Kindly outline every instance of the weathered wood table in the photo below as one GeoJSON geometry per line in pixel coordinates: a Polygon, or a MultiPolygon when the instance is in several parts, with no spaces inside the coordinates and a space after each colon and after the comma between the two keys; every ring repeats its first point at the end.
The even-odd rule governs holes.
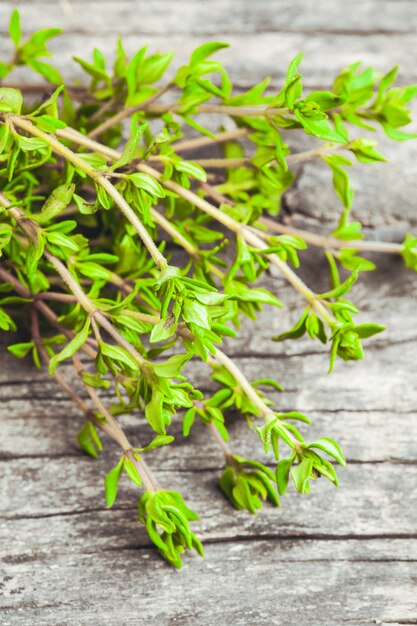
{"type": "MultiPolygon", "coordinates": [[[[338,363],[335,372],[327,378],[327,353],[309,342],[274,344],[268,338],[293,322],[300,303],[279,277],[271,277],[269,285],[287,305],[286,311],[261,315],[255,331],[247,324],[239,341],[227,347],[248,376],[274,375],[287,389],[279,400],[284,409],[302,410],[314,418],[313,435],[326,434],[340,440],[349,461],[338,490],[320,480],[309,498],[286,494],[281,509],[267,508],[256,517],[232,510],[219,493],[216,481],[223,461],[206,432],[199,426],[184,443],[179,424],[173,425],[177,443],[152,455],[152,465],[166,485],[183,490],[192,508],[205,514],[195,528],[205,544],[206,559],[187,555],[183,571],[173,571],[158,557],[135,518],[135,495],[127,486],[111,512],[105,508],[101,476],[111,468],[116,453],[110,444],[101,459],[94,462],[79,451],[74,442],[82,418],[53,382],[26,363],[16,362],[2,349],[0,372],[1,449],[0,534],[1,543],[0,622],[3,626],[61,625],[258,625],[417,624],[417,360],[415,356],[417,337],[417,276],[404,269],[399,259],[381,259],[381,268],[366,277],[366,288],[360,283],[354,292],[368,319],[388,325],[388,332],[369,342],[363,363],[338,363]]],[[[128,51],[148,43],[152,49],[175,49],[180,63],[195,46],[207,39],[229,40],[233,47],[221,54],[238,86],[246,87],[269,73],[278,87],[288,61],[302,49],[307,53],[302,67],[307,88],[329,86],[333,73],[358,58],[384,71],[399,62],[403,83],[416,81],[417,4],[411,0],[277,0],[143,1],[41,0],[32,2],[2,2],[0,52],[6,54],[5,25],[11,8],[19,4],[26,29],[63,25],[67,32],[52,45],[64,75],[76,78],[77,70],[68,62],[73,53],[86,57],[94,46],[111,51],[117,34],[123,34],[128,51]]],[[[398,240],[409,230],[417,231],[417,142],[394,146],[383,141],[382,149],[390,157],[391,165],[374,165],[353,175],[358,192],[353,211],[379,238],[398,240]]],[[[287,195],[286,204],[294,219],[314,226],[319,219],[330,228],[336,218],[329,174],[312,162],[300,169],[296,187],[287,195]]],[[[232,429],[242,455],[259,448],[253,436],[236,419],[232,429]]],[[[319,281],[324,259],[312,257],[309,279],[319,281]]],[[[123,422],[132,436],[140,430],[140,423],[131,417],[123,422]]],[[[205,367],[195,365],[194,374],[207,388],[205,367]]]]}

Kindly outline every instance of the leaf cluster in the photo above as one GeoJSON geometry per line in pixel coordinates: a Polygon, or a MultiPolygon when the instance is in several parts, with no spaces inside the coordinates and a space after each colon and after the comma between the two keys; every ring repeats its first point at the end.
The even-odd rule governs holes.
{"type": "MultiPolygon", "coordinates": [[[[276,393],[284,391],[274,377],[249,381],[242,370],[222,350],[232,349],[244,318],[254,321],[265,308],[272,318],[283,306],[270,275],[274,266],[306,302],[292,328],[270,338],[276,341],[302,338],[329,345],[330,372],[340,362],[364,358],[362,342],[385,329],[379,323],[356,322],[355,285],[363,272],[374,269],[359,221],[350,219],[355,193],[348,174],[354,159],[362,166],[385,161],[370,133],[380,127],[391,140],[402,141],[415,136],[403,129],[410,121],[409,103],[417,94],[417,86],[396,86],[397,68],[383,75],[356,63],[341,71],[331,89],[305,93],[300,72],[302,53],[293,58],[279,90],[270,88],[268,78],[246,91],[235,88],[225,66],[213,55],[224,54],[225,42],[209,42],[195,49],[186,63],[171,71],[172,52],[154,54],[143,46],[129,59],[119,38],[113,63],[97,48],[90,59],[74,58],[88,86],[66,84],[50,58],[47,45],[60,29],[43,29],[23,38],[18,11],[12,13],[9,30],[14,51],[11,59],[0,62],[0,256],[0,328],[6,335],[9,352],[19,359],[30,357],[37,368],[45,365],[84,414],[77,443],[90,457],[97,458],[103,449],[105,434],[119,446],[121,458],[104,480],[107,506],[114,506],[122,476],[141,491],[138,516],[161,555],[177,568],[186,549],[204,552],[190,525],[199,517],[187,507],[180,493],[159,486],[145,459],[156,448],[169,455],[171,421],[180,419],[187,437],[197,418],[213,436],[226,460],[219,486],[234,507],[256,513],[267,500],[277,507],[291,480],[298,493],[309,494],[312,481],[323,476],[338,486],[334,464],[346,464],[340,446],[328,436],[309,443],[302,431],[311,422],[299,411],[282,412],[276,393]],[[284,195],[297,178],[296,162],[317,157],[331,172],[333,189],[340,203],[331,233],[311,233],[283,225],[280,213],[284,195]],[[239,441],[229,441],[230,415],[241,415],[250,429],[258,433],[265,454],[272,450],[274,467],[238,455],[239,441]],[[327,290],[316,294],[300,277],[312,243],[323,247],[329,268],[327,290]],[[6,85],[16,66],[43,77],[47,94],[37,102],[22,89],[6,85]],[[130,442],[119,423],[122,414],[141,420],[141,444],[130,442]],[[293,152],[298,137],[306,137],[312,147],[306,152],[293,152]],[[199,159],[200,148],[215,146],[217,158],[199,159]],[[80,396],[71,381],[73,367],[88,400],[80,396]],[[220,125],[218,114],[229,117],[228,130],[220,125]]],[[[407,268],[417,271],[417,238],[408,233],[404,243],[389,249],[402,257],[407,268]]]]}

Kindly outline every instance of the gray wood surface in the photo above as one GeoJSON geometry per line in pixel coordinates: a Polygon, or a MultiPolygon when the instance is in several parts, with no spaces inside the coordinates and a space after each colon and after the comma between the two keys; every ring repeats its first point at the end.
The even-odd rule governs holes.
{"type": "MultiPolygon", "coordinates": [[[[333,436],[341,442],[350,463],[341,475],[340,489],[318,480],[310,497],[286,494],[279,510],[268,507],[257,516],[235,511],[223,500],[216,483],[223,460],[203,426],[197,425],[188,440],[183,441],[179,420],[172,425],[175,443],[150,455],[150,463],[164,487],[181,489],[192,507],[203,515],[195,528],[205,544],[206,559],[187,555],[183,571],[172,571],[155,553],[136,518],[134,489],[124,483],[113,511],[105,509],[102,479],[119,453],[109,442],[102,457],[95,462],[81,454],[74,441],[82,418],[53,382],[24,362],[17,362],[2,349],[0,372],[0,553],[0,622],[2,626],[61,625],[264,625],[335,626],[341,624],[417,624],[417,448],[416,275],[405,270],[399,260],[375,257],[381,267],[355,287],[355,298],[363,310],[363,318],[387,325],[387,332],[367,342],[366,359],[358,363],[338,363],[334,374],[326,376],[328,356],[322,347],[307,341],[276,344],[268,340],[295,320],[302,303],[278,275],[266,281],[287,306],[283,311],[264,310],[255,327],[245,323],[239,339],[228,342],[227,349],[250,378],[274,374],[287,391],[274,397],[284,409],[300,409],[314,418],[311,434],[333,436]]],[[[152,50],[176,49],[176,65],[184,61],[193,47],[208,39],[229,40],[233,46],[221,54],[238,86],[247,86],[269,74],[278,86],[288,61],[301,49],[305,51],[305,85],[327,87],[333,75],[349,62],[360,59],[384,71],[399,62],[401,82],[416,81],[417,4],[411,0],[263,0],[153,1],[34,0],[33,2],[1,2],[0,54],[7,57],[9,46],[4,35],[10,9],[19,5],[26,29],[62,25],[67,33],[51,45],[65,76],[77,77],[77,70],[69,61],[73,53],[85,57],[95,46],[112,52],[117,34],[123,34],[129,52],[148,42],[152,50]]],[[[357,195],[353,211],[367,226],[372,237],[399,241],[409,229],[417,231],[416,189],[417,169],[417,141],[395,146],[381,140],[391,165],[362,166],[353,172],[357,195]]],[[[312,161],[300,169],[296,186],[286,197],[295,221],[313,228],[334,223],[336,203],[328,174],[312,161]]],[[[232,444],[238,453],[263,458],[256,436],[231,415],[232,444]]],[[[322,286],[323,256],[307,251],[308,265],[305,278],[317,287],[322,286]]],[[[128,433],[136,442],[147,433],[143,418],[130,416],[122,419],[128,433]]],[[[203,388],[211,388],[204,364],[192,364],[194,380],[203,388]]]]}

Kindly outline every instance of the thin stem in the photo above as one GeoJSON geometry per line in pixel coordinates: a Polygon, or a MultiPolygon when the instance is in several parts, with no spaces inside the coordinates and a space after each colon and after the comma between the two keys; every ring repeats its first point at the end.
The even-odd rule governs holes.
{"type": "Polygon", "coordinates": [[[307,161],[315,158],[322,157],[333,152],[344,149],[348,146],[339,144],[333,145],[326,142],[322,144],[317,148],[288,155],[285,159],[288,164],[295,164],[301,162],[307,161]]]}
{"type": "Polygon", "coordinates": [[[52,292],[50,292],[39,292],[33,295],[33,300],[47,300],[68,303],[75,303],[78,301],[74,295],[52,292]]]}
{"type": "MultiPolygon", "coordinates": [[[[120,445],[123,451],[124,455],[129,457],[135,464],[141,477],[144,486],[147,491],[154,491],[157,487],[150,471],[145,463],[134,456],[132,447],[124,432],[102,402],[95,390],[83,382],[84,386],[97,408],[106,420],[105,424],[96,419],[92,411],[84,401],[65,380],[57,370],[53,376],[60,386],[74,402],[84,413],[86,418],[93,422],[98,426],[120,445]]],[[[39,330],[39,324],[36,310],[32,306],[31,313],[31,319],[32,337],[37,350],[43,362],[48,368],[50,359],[42,343],[39,330]]],[[[84,371],[78,357],[74,356],[73,358],[76,371],[81,379],[84,371]]]]}
{"type": "Polygon", "coordinates": [[[200,253],[199,249],[197,248],[183,236],[181,232],[170,222],[160,213],[156,209],[151,209],[151,214],[152,218],[165,232],[171,236],[173,241],[177,243],[188,252],[191,256],[198,257],[200,253]]]}
{"type": "Polygon", "coordinates": [[[148,110],[149,106],[158,99],[170,89],[174,86],[170,83],[168,83],[149,98],[143,102],[135,106],[128,107],[117,113],[91,131],[88,135],[92,138],[99,136],[117,124],[121,122],[126,118],[141,110],[148,110]]]}
{"type": "Polygon", "coordinates": [[[223,440],[218,431],[212,422],[209,422],[207,425],[208,430],[210,431],[215,441],[220,449],[223,453],[225,457],[226,461],[233,458],[233,454],[230,448],[227,443],[223,440]]]}
{"type": "MultiPolygon", "coordinates": [[[[163,181],[163,185],[170,189],[218,221],[237,234],[243,237],[247,243],[260,250],[264,249],[268,247],[262,240],[263,233],[259,230],[259,235],[254,232],[245,225],[238,222],[193,192],[182,187],[172,180],[163,181]]],[[[301,293],[318,315],[331,326],[337,324],[336,319],[327,310],[323,304],[318,300],[316,295],[308,287],[295,273],[291,268],[276,255],[270,254],[268,258],[272,264],[278,268],[285,278],[297,291],[301,293]]],[[[157,178],[161,178],[161,174],[152,168],[144,164],[138,164],[136,168],[157,178]]]]}
{"type": "MultiPolygon", "coordinates": [[[[251,158],[245,157],[241,158],[225,158],[193,159],[193,161],[203,167],[215,169],[231,169],[241,167],[253,166],[251,158]]],[[[285,159],[288,164],[293,164],[310,160],[314,158],[317,158],[341,149],[346,148],[346,146],[329,146],[329,144],[324,144],[319,148],[288,155],[285,159]]],[[[275,165],[277,160],[272,160],[269,165],[275,165]]]]}
{"type": "Polygon", "coordinates": [[[217,347],[214,355],[215,359],[225,367],[235,379],[247,396],[259,410],[262,416],[266,419],[274,416],[273,412],[259,396],[243,373],[233,361],[223,352],[217,347]]]}
{"type": "MultiPolygon", "coordinates": [[[[220,349],[216,348],[215,357],[219,363],[223,365],[235,379],[247,396],[260,411],[263,418],[267,421],[275,417],[274,413],[262,399],[258,395],[246,377],[236,364],[224,353],[220,349]]],[[[285,428],[285,424],[281,424],[281,428],[285,429],[287,436],[292,442],[295,450],[299,448],[299,443],[289,430],[285,428]]]]}
{"type": "Polygon", "coordinates": [[[89,123],[91,123],[97,120],[100,120],[104,115],[106,113],[111,110],[111,109],[116,102],[116,98],[113,97],[103,103],[89,118],[89,123]]]}
{"type": "MultiPolygon", "coordinates": [[[[41,360],[48,368],[50,359],[46,350],[42,343],[42,340],[40,335],[38,313],[36,309],[36,305],[35,304],[31,306],[31,332],[33,341],[41,360]]],[[[79,408],[83,411],[87,418],[92,417],[92,411],[84,401],[64,379],[58,371],[54,371],[54,378],[79,408]]]]}
{"type": "Polygon", "coordinates": [[[253,167],[253,165],[250,158],[210,158],[206,159],[193,159],[193,162],[196,163],[202,167],[205,167],[215,169],[232,169],[242,167],[253,167]]]}
{"type": "Polygon", "coordinates": [[[220,204],[227,204],[233,207],[233,202],[228,197],[221,193],[214,187],[206,183],[201,183],[200,187],[205,191],[207,195],[211,197],[220,204]]]}
{"type": "MultiPolygon", "coordinates": [[[[87,385],[82,381],[90,397],[111,428],[114,434],[114,439],[118,442],[122,449],[125,456],[129,458],[136,466],[141,477],[144,486],[147,491],[155,491],[157,487],[150,476],[150,472],[144,462],[136,458],[134,454],[132,445],[126,436],[123,430],[110,412],[101,400],[94,388],[87,385]]],[[[80,361],[76,355],[72,357],[75,369],[79,377],[83,380],[83,374],[84,370],[80,361]]]]}
{"type": "MultiPolygon", "coordinates": [[[[44,256],[52,265],[84,310],[100,324],[115,340],[120,346],[124,348],[141,368],[147,361],[140,354],[119,332],[107,319],[103,313],[97,309],[74,278],[66,266],[56,257],[46,250],[44,250],[44,256]]],[[[40,228],[36,223],[26,217],[24,213],[16,207],[11,206],[8,200],[4,195],[0,193],[0,205],[4,206],[15,219],[25,233],[36,245],[40,228]]]]}
{"type": "MultiPolygon", "coordinates": [[[[132,446],[120,426],[102,402],[94,389],[84,383],[82,376],[84,371],[78,358],[75,354],[73,358],[75,368],[93,402],[106,419],[104,424],[95,418],[94,414],[87,404],[65,380],[59,372],[55,371],[53,375],[59,385],[83,412],[86,418],[93,422],[105,432],[121,446],[125,455],[129,457],[136,465],[141,476],[144,486],[148,491],[158,489],[157,484],[152,472],[144,461],[136,459],[133,452],[132,446]]],[[[31,307],[31,333],[34,344],[43,363],[48,367],[50,358],[42,342],[40,334],[37,310],[43,313],[48,320],[55,324],[56,317],[50,310],[47,306],[38,306],[44,303],[34,301],[31,307]]],[[[12,282],[16,292],[25,297],[31,293],[10,274],[0,267],[0,277],[7,282],[12,282]]],[[[63,328],[69,335],[74,334],[63,328]]],[[[89,355],[95,357],[96,351],[89,355]]]]}
{"type": "MultiPolygon", "coordinates": [[[[193,159],[193,161],[202,167],[214,169],[233,169],[241,167],[254,167],[251,158],[247,157],[243,157],[241,158],[219,158],[193,159]]],[[[319,148],[288,155],[285,160],[286,160],[287,164],[294,164],[310,160],[314,158],[319,158],[338,150],[347,148],[347,146],[341,146],[339,145],[333,146],[326,143],[319,148]]],[[[158,155],[149,157],[149,162],[164,160],[158,155]]],[[[277,161],[275,160],[271,160],[268,165],[276,165],[277,161]]]]}
{"type": "Polygon", "coordinates": [[[152,324],[156,324],[160,321],[160,317],[156,315],[150,315],[136,311],[134,311],[127,309],[123,309],[121,313],[123,315],[129,316],[143,322],[152,324]]]}
{"type": "MultiPolygon", "coordinates": [[[[105,146],[78,132],[73,129],[65,128],[56,133],[63,138],[76,143],[88,149],[101,153],[104,157],[110,161],[116,160],[121,157],[121,153],[105,146]]],[[[191,255],[196,257],[200,251],[186,239],[178,229],[158,212],[155,208],[151,207],[150,213],[154,221],[191,255]]]]}
{"type": "MultiPolygon", "coordinates": [[[[198,113],[209,113],[227,115],[233,117],[270,117],[287,114],[290,112],[288,108],[277,108],[263,105],[247,106],[236,106],[236,107],[219,104],[200,104],[198,107],[198,113]]],[[[150,104],[142,108],[149,114],[160,116],[166,113],[180,113],[183,109],[183,104],[150,104]]]]}
{"type": "MultiPolygon", "coordinates": [[[[184,188],[179,184],[171,180],[161,181],[161,182],[165,187],[173,191],[195,206],[226,226],[232,231],[240,233],[244,226],[244,225],[237,222],[232,218],[227,215],[190,190],[184,188]]],[[[136,164],[136,169],[153,176],[158,179],[161,179],[162,174],[153,168],[143,163],[136,164]]]]}
{"type": "Polygon", "coordinates": [[[179,152],[198,149],[204,147],[211,146],[215,144],[248,136],[249,132],[249,129],[243,128],[238,128],[238,129],[217,134],[215,137],[199,137],[192,139],[188,139],[172,143],[171,146],[175,152],[179,152]]]}
{"type": "MultiPolygon", "coordinates": [[[[171,190],[237,234],[243,236],[245,240],[256,248],[261,250],[267,247],[262,240],[263,232],[259,230],[257,235],[246,226],[238,222],[193,192],[170,180],[160,181],[165,187],[171,190]]],[[[277,255],[267,255],[271,262],[279,269],[290,284],[304,296],[319,316],[331,326],[334,326],[337,322],[315,295],[295,273],[277,255]]],[[[65,132],[69,129],[61,129],[58,134],[71,140],[76,141],[108,157],[118,159],[120,153],[106,148],[102,150],[99,142],[83,142],[83,136],[73,131],[65,132]]],[[[161,173],[146,164],[140,163],[136,165],[136,169],[152,176],[158,180],[162,177],[161,173]]]]}
{"type": "MultiPolygon", "coordinates": [[[[275,254],[267,255],[270,262],[278,268],[286,280],[307,300],[311,307],[331,328],[338,323],[332,314],[328,311],[315,294],[290,267],[275,254]]],[[[267,247],[259,236],[246,228],[242,234],[246,242],[260,250],[267,247]]]]}
{"type": "MultiPolygon", "coordinates": [[[[127,107],[110,118],[94,129],[89,135],[92,138],[97,137],[107,130],[120,123],[126,118],[131,116],[136,112],[142,110],[151,115],[155,115],[160,116],[166,113],[181,113],[183,106],[182,104],[154,104],[155,100],[165,93],[172,85],[168,84],[153,96],[146,101],[135,106],[127,107]]],[[[198,113],[216,113],[226,115],[233,117],[258,117],[282,115],[289,113],[289,108],[272,108],[267,106],[237,107],[215,104],[202,104],[198,106],[198,113]]]]}
{"type": "MultiPolygon", "coordinates": [[[[37,299],[35,295],[31,294],[29,290],[15,277],[9,272],[3,268],[0,268],[0,278],[5,282],[11,283],[15,292],[20,296],[27,299],[33,299],[35,308],[62,334],[65,335],[68,339],[72,339],[75,333],[69,330],[59,323],[57,315],[44,302],[37,299]]],[[[92,358],[96,358],[96,351],[91,349],[86,343],[81,348],[86,354],[92,358]]]]}
{"type": "MultiPolygon", "coordinates": [[[[91,420],[119,444],[122,449],[124,454],[130,458],[136,465],[143,482],[144,487],[148,491],[152,491],[157,489],[157,485],[151,471],[145,462],[137,459],[134,455],[132,446],[121,427],[105,406],[95,390],[84,382],[83,377],[84,370],[78,357],[74,354],[73,359],[75,369],[90,397],[100,412],[106,418],[106,424],[94,419],[94,414],[85,402],[65,380],[58,371],[54,371],[54,378],[65,392],[84,413],[87,419],[91,420]]],[[[39,327],[38,315],[36,309],[36,304],[34,303],[31,308],[31,331],[34,344],[42,361],[48,368],[50,358],[42,343],[39,327]]]]}
{"type": "Polygon", "coordinates": [[[158,268],[162,270],[167,266],[167,261],[156,246],[153,240],[136,214],[124,198],[107,178],[88,164],[78,155],[62,144],[53,136],[41,130],[28,120],[15,115],[8,116],[13,125],[17,126],[32,135],[43,139],[52,149],[57,154],[58,154],[84,172],[105,190],[128,220],[133,226],[154,260],[158,268]]]}
{"type": "MultiPolygon", "coordinates": [[[[6,85],[3,80],[1,80],[1,87],[5,87],[28,93],[41,93],[42,95],[46,93],[49,95],[54,92],[54,86],[49,83],[36,83],[30,84],[26,82],[9,82],[8,80],[6,85]]],[[[66,89],[71,92],[75,94],[87,94],[87,88],[79,85],[66,85],[66,89]]]]}
{"type": "Polygon", "coordinates": [[[286,234],[298,236],[305,240],[308,243],[326,249],[343,249],[347,248],[373,252],[378,252],[392,254],[401,254],[404,249],[402,244],[387,242],[360,240],[354,240],[344,241],[331,236],[325,236],[289,226],[283,225],[268,218],[261,217],[258,221],[269,230],[281,234],[286,234]]]}
{"type": "Polygon", "coordinates": [[[97,323],[93,315],[91,318],[91,324],[97,343],[98,343],[102,340],[99,328],[97,323]]]}

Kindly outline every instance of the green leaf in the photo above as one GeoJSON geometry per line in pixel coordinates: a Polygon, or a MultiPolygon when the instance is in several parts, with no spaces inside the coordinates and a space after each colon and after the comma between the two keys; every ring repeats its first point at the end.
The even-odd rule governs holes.
{"type": "MultiPolygon", "coordinates": [[[[59,85],[61,86],[57,87],[51,96],[44,101],[36,110],[32,112],[31,116],[39,115],[42,111],[46,111],[52,107],[56,107],[57,100],[64,88],[64,85],[59,85]]],[[[56,119],[58,118],[53,118],[56,119]]]]}
{"type": "Polygon", "coordinates": [[[181,161],[175,164],[175,169],[188,175],[202,182],[206,182],[207,178],[207,174],[203,168],[197,164],[189,161],[181,161]]]}
{"type": "Polygon", "coordinates": [[[60,85],[64,82],[60,73],[56,68],[49,64],[38,60],[31,60],[28,64],[31,68],[45,78],[49,82],[54,85],[60,85]]]}
{"type": "Polygon", "coordinates": [[[346,209],[350,209],[353,199],[354,193],[350,186],[350,180],[346,171],[341,166],[342,164],[347,165],[351,165],[351,161],[338,156],[326,156],[322,159],[331,167],[333,174],[333,184],[336,192],[346,209]]]}
{"type": "Polygon", "coordinates": [[[109,75],[103,70],[103,68],[96,64],[92,64],[78,57],[73,56],[73,60],[80,64],[87,74],[88,74],[93,78],[99,81],[102,80],[108,85],[112,84],[111,83],[111,79],[109,75]]]}
{"type": "Polygon", "coordinates": [[[192,426],[195,420],[196,410],[193,406],[192,408],[188,409],[184,415],[183,422],[183,436],[186,437],[189,435],[192,426]]]}
{"type": "Polygon", "coordinates": [[[97,200],[98,204],[104,208],[106,210],[107,210],[111,209],[112,205],[112,200],[106,192],[100,185],[96,185],[97,200]]]}
{"type": "Polygon", "coordinates": [[[338,143],[346,143],[346,137],[339,132],[333,129],[332,128],[326,119],[311,119],[303,114],[300,110],[295,109],[294,114],[304,128],[305,132],[326,141],[338,143]]]}
{"type": "Polygon", "coordinates": [[[174,533],[176,529],[175,523],[173,523],[165,512],[162,505],[163,501],[163,492],[159,492],[155,493],[151,493],[148,500],[146,504],[146,511],[150,518],[164,531],[170,534],[174,533]]]}
{"type": "Polygon", "coordinates": [[[168,315],[167,317],[161,318],[153,328],[150,337],[150,343],[154,343],[166,340],[173,336],[176,330],[177,326],[177,322],[173,316],[168,315]]]}
{"type": "Polygon", "coordinates": [[[21,31],[20,18],[20,14],[18,10],[14,9],[11,15],[9,27],[9,33],[12,41],[17,48],[20,42],[22,33],[21,31]]]}
{"type": "Polygon", "coordinates": [[[22,106],[23,101],[21,92],[18,90],[13,88],[1,87],[0,90],[0,111],[9,112],[20,114],[22,106]]]}
{"type": "Polygon", "coordinates": [[[306,330],[306,325],[309,313],[309,308],[307,308],[301,317],[291,330],[284,332],[277,336],[272,338],[273,341],[282,341],[289,338],[294,339],[299,338],[305,334],[306,330]]]}
{"type": "MultiPolygon", "coordinates": [[[[140,334],[146,333],[149,328],[149,324],[148,324],[129,315],[114,315],[114,320],[120,325],[137,332],[140,334]]],[[[103,270],[104,268],[98,266],[103,270]]]]}
{"type": "Polygon", "coordinates": [[[355,326],[354,329],[358,336],[362,339],[370,337],[378,333],[382,332],[387,329],[383,326],[377,324],[373,324],[367,323],[369,324],[363,324],[355,326]]]}
{"type": "Polygon", "coordinates": [[[34,32],[24,44],[20,48],[20,55],[27,64],[37,57],[46,56],[50,56],[46,46],[46,42],[50,39],[58,35],[63,31],[59,28],[46,28],[34,32]]]}
{"type": "Polygon", "coordinates": [[[329,438],[323,437],[312,443],[308,444],[308,448],[316,448],[320,449],[336,460],[340,465],[344,466],[346,465],[346,461],[339,445],[333,440],[329,438]]]}
{"type": "Polygon", "coordinates": [[[36,271],[38,267],[38,264],[44,252],[45,248],[45,237],[40,233],[38,233],[38,240],[36,244],[33,242],[29,244],[28,252],[26,259],[26,266],[28,275],[33,275],[36,271]]]}
{"type": "Polygon", "coordinates": [[[365,163],[382,162],[386,162],[387,160],[384,156],[375,150],[375,146],[376,146],[378,142],[365,139],[359,139],[350,142],[348,147],[350,151],[354,153],[358,161],[365,163]]]}
{"type": "Polygon", "coordinates": [[[94,280],[109,280],[113,274],[111,272],[97,263],[94,263],[87,261],[77,264],[78,269],[81,274],[90,278],[94,280]]]}
{"type": "Polygon", "coordinates": [[[67,207],[71,201],[75,187],[73,183],[61,185],[55,188],[49,196],[42,207],[40,213],[33,215],[32,218],[40,224],[44,224],[51,220],[55,217],[67,207]]]}
{"type": "Polygon", "coordinates": [[[164,396],[162,392],[157,389],[153,389],[152,396],[150,401],[146,406],[145,410],[145,414],[146,418],[154,431],[161,435],[166,435],[165,425],[163,411],[163,406],[164,396]]]}
{"type": "Polygon", "coordinates": [[[329,91],[314,91],[309,94],[305,99],[307,101],[312,101],[319,105],[319,106],[322,111],[326,111],[330,109],[335,108],[343,104],[344,98],[329,91]]]}
{"type": "Polygon", "coordinates": [[[279,461],[276,467],[276,481],[278,489],[280,495],[284,495],[287,489],[291,467],[294,461],[293,457],[292,457],[279,461]]]}
{"type": "Polygon", "coordinates": [[[107,508],[111,508],[116,500],[118,488],[118,483],[123,470],[124,462],[124,457],[122,456],[117,466],[110,471],[107,475],[104,481],[106,501],[107,508]]]}
{"type": "Polygon", "coordinates": [[[159,377],[166,378],[175,378],[179,376],[184,365],[191,357],[192,355],[188,353],[184,355],[176,355],[169,357],[167,361],[163,363],[159,364],[155,364],[153,367],[155,372],[159,377]]]}
{"type": "Polygon", "coordinates": [[[285,84],[287,85],[293,80],[302,61],[304,56],[304,52],[300,52],[290,63],[287,72],[286,78],[286,82],[285,84]]]}
{"type": "Polygon", "coordinates": [[[109,388],[111,383],[107,380],[101,378],[99,374],[94,374],[83,371],[82,374],[82,379],[85,384],[92,387],[97,388],[109,388]]]}
{"type": "Polygon", "coordinates": [[[32,350],[34,346],[33,342],[28,342],[24,343],[19,343],[11,345],[7,347],[7,350],[17,358],[23,358],[32,350]]]}
{"type": "Polygon", "coordinates": [[[130,480],[135,484],[140,487],[142,485],[142,481],[135,463],[130,459],[124,455],[123,460],[123,468],[130,480]]]}
{"type": "Polygon", "coordinates": [[[165,54],[157,54],[149,56],[144,62],[141,68],[140,75],[140,84],[151,84],[157,82],[163,76],[173,57],[173,51],[165,54]]]}
{"type": "Polygon", "coordinates": [[[338,331],[336,331],[335,337],[335,341],[338,340],[337,345],[337,355],[346,361],[349,360],[361,360],[363,357],[363,351],[358,334],[355,332],[354,328],[351,328],[351,324],[346,324],[338,331]]]}
{"type": "Polygon", "coordinates": [[[203,328],[210,330],[210,320],[208,311],[206,306],[194,300],[185,300],[182,310],[182,316],[185,322],[195,324],[203,328]]]}
{"type": "Polygon", "coordinates": [[[136,371],[138,370],[138,364],[128,352],[123,348],[119,346],[115,345],[111,345],[102,341],[98,343],[101,354],[107,357],[112,360],[123,363],[125,365],[129,368],[136,371]]]}
{"type": "Polygon", "coordinates": [[[354,270],[350,276],[342,283],[333,289],[323,294],[320,294],[320,298],[324,299],[331,298],[338,298],[348,293],[353,284],[355,283],[358,278],[358,271],[354,270]]]}
{"type": "Polygon", "coordinates": [[[291,469],[291,474],[295,487],[299,493],[306,494],[310,492],[310,487],[308,481],[311,476],[312,471],[313,467],[313,459],[309,458],[304,458],[300,463],[291,469]]]}
{"type": "Polygon", "coordinates": [[[148,126],[148,123],[138,125],[136,120],[134,117],[132,120],[132,127],[130,136],[125,146],[121,155],[112,165],[109,169],[112,171],[113,170],[123,167],[128,164],[131,160],[135,158],[138,146],[145,130],[148,126]]]}
{"type": "Polygon", "coordinates": [[[281,414],[281,418],[300,421],[307,424],[311,425],[311,421],[307,416],[300,412],[296,411],[290,411],[292,412],[288,412],[281,414]]]}
{"type": "Polygon", "coordinates": [[[283,387],[277,382],[273,379],[269,378],[261,378],[263,379],[258,379],[254,381],[251,382],[252,386],[254,386],[267,385],[272,387],[276,390],[280,392],[284,391],[283,387]]]}
{"type": "Polygon", "coordinates": [[[195,49],[191,56],[190,61],[191,66],[197,65],[208,57],[212,55],[219,50],[229,47],[230,44],[221,42],[210,42],[202,45],[195,49]]]}
{"type": "Polygon", "coordinates": [[[145,191],[151,195],[158,198],[162,198],[166,195],[164,190],[158,181],[148,174],[140,173],[129,174],[128,178],[136,187],[145,191]]]}
{"type": "Polygon", "coordinates": [[[87,340],[89,334],[90,322],[90,318],[88,317],[85,322],[82,328],[64,348],[61,352],[52,357],[49,364],[49,374],[53,375],[59,363],[68,358],[72,357],[84,344],[87,340]]]}
{"type": "Polygon", "coordinates": [[[79,251],[79,247],[74,239],[67,236],[60,232],[45,232],[45,236],[48,242],[58,247],[61,247],[69,250],[75,252],[79,251]]]}
{"type": "Polygon", "coordinates": [[[174,437],[169,435],[157,435],[146,447],[142,448],[135,448],[135,451],[140,452],[146,452],[155,448],[163,446],[168,445],[174,441],[174,437]]]}
{"type": "Polygon", "coordinates": [[[412,133],[400,130],[396,128],[385,122],[383,122],[382,125],[386,135],[392,140],[397,141],[405,141],[417,138],[417,133],[412,133]]]}
{"type": "Polygon", "coordinates": [[[44,114],[34,119],[34,122],[38,128],[45,132],[54,134],[58,129],[66,128],[66,123],[50,115],[44,114]]]}
{"type": "Polygon", "coordinates": [[[199,302],[208,306],[220,304],[231,297],[230,295],[211,291],[212,292],[200,293],[195,293],[195,297],[199,302]]]}
{"type": "Polygon", "coordinates": [[[35,137],[27,137],[17,134],[15,136],[18,144],[20,148],[24,151],[31,151],[36,150],[47,147],[48,145],[46,141],[42,139],[35,137]]]}
{"type": "Polygon", "coordinates": [[[102,451],[102,445],[97,433],[96,429],[93,423],[88,420],[87,419],[83,426],[79,432],[77,438],[78,443],[83,450],[90,456],[93,458],[98,458],[98,452],[102,451]]]}

